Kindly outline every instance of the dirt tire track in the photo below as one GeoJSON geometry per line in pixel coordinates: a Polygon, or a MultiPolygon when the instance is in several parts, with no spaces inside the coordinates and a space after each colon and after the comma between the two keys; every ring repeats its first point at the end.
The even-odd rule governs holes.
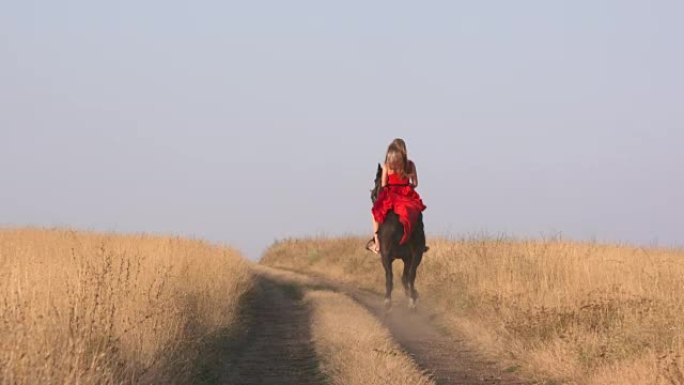
{"type": "Polygon", "coordinates": [[[357,290],[347,293],[370,312],[383,321],[399,344],[405,349],[421,368],[430,372],[437,384],[488,385],[517,385],[530,384],[514,374],[503,370],[493,361],[486,359],[474,349],[470,348],[465,340],[451,335],[435,326],[428,315],[418,310],[409,310],[405,301],[396,301],[390,313],[385,312],[383,299],[379,295],[357,290]]]}
{"type": "Polygon", "coordinates": [[[441,330],[431,319],[430,315],[420,309],[424,305],[419,302],[417,310],[409,310],[401,288],[394,290],[394,306],[390,313],[385,312],[383,298],[377,294],[319,276],[314,276],[303,273],[279,269],[273,269],[290,274],[301,275],[316,283],[315,288],[326,287],[349,296],[383,322],[395,339],[422,369],[430,373],[437,384],[486,385],[529,385],[535,383],[522,379],[514,373],[504,370],[495,362],[487,359],[470,347],[465,340],[441,330]]]}
{"type": "Polygon", "coordinates": [[[326,382],[319,370],[319,366],[311,339],[310,326],[311,321],[310,309],[301,302],[301,293],[297,287],[290,284],[275,281],[259,273],[256,277],[256,284],[245,304],[241,322],[241,335],[230,343],[230,353],[223,362],[220,375],[216,383],[248,385],[255,384],[273,385],[282,384],[322,384],[326,382]]]}

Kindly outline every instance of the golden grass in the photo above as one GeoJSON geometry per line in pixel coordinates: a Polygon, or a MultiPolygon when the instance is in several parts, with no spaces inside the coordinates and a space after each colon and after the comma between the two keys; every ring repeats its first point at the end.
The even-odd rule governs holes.
{"type": "Polygon", "coordinates": [[[242,294],[250,288],[251,276],[248,264],[233,249],[211,245],[201,241],[155,236],[98,234],[65,230],[3,229],[0,233],[0,384],[140,384],[190,384],[203,345],[208,339],[228,330],[235,319],[237,305],[242,294]]]}
{"type": "Polygon", "coordinates": [[[342,385],[378,385],[385,384],[408,385],[434,385],[434,381],[421,371],[406,353],[401,350],[388,331],[373,316],[347,296],[329,291],[308,291],[304,298],[313,307],[312,334],[316,350],[321,362],[321,369],[330,379],[331,384],[342,385]]]}
{"type": "MultiPolygon", "coordinates": [[[[557,382],[584,384],[684,384],[683,362],[680,356],[684,347],[684,251],[572,242],[555,239],[538,241],[482,238],[454,240],[429,239],[430,248],[419,270],[416,286],[425,300],[423,304],[440,312],[442,322],[453,331],[466,335],[484,350],[502,359],[515,361],[528,373],[557,382]]],[[[364,251],[365,238],[347,237],[335,239],[314,238],[276,242],[263,256],[262,264],[325,275],[380,292],[384,290],[384,279],[378,257],[364,251]]],[[[402,263],[395,261],[395,284],[402,263]]],[[[401,289],[395,285],[395,296],[401,295],[401,289]]]]}

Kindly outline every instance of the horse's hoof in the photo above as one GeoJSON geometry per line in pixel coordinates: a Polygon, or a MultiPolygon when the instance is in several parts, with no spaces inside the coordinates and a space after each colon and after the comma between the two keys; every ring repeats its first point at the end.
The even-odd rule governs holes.
{"type": "Polygon", "coordinates": [[[391,310],[392,306],[392,304],[391,299],[385,299],[384,301],[384,305],[385,311],[387,311],[391,310]]]}
{"type": "Polygon", "coordinates": [[[417,305],[417,300],[410,298],[409,301],[408,305],[409,309],[414,310],[416,309],[417,305]]]}

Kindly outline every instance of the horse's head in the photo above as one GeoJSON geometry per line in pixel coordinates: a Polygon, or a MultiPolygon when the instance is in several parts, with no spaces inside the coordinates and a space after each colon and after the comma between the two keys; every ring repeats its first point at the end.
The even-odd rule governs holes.
{"type": "Polygon", "coordinates": [[[371,200],[374,204],[376,200],[381,187],[382,172],[382,168],[380,164],[378,164],[375,180],[375,185],[373,189],[371,191],[371,200]]]}

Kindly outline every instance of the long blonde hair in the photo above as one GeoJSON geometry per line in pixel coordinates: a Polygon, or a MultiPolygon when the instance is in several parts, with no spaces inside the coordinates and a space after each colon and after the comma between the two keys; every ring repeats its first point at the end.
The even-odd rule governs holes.
{"type": "Polygon", "coordinates": [[[403,151],[404,154],[408,159],[407,148],[404,140],[400,138],[396,138],[390,143],[395,145],[402,151],[403,151]]]}
{"type": "Polygon", "coordinates": [[[409,168],[408,160],[406,152],[405,144],[403,144],[403,140],[399,139],[395,139],[388,147],[385,159],[385,163],[389,170],[399,173],[402,179],[408,177],[409,173],[408,166],[409,168]],[[401,143],[397,143],[396,144],[397,140],[401,141],[401,143]]]}

